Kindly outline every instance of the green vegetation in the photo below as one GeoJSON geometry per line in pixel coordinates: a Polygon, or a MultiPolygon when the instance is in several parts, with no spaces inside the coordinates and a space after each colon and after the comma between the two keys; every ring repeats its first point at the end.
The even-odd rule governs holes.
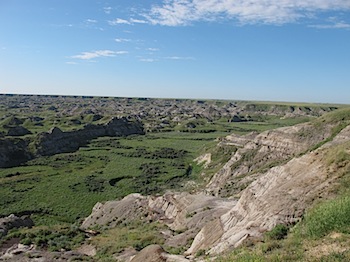
{"type": "Polygon", "coordinates": [[[44,226],[38,227],[31,229],[24,229],[12,230],[2,241],[13,238],[21,238],[21,243],[27,245],[34,244],[40,248],[44,248],[50,251],[71,250],[82,244],[85,239],[85,234],[81,231],[74,225],[69,226],[58,226],[50,227],[44,226]]]}
{"type": "Polygon", "coordinates": [[[287,226],[282,224],[280,224],[278,225],[270,231],[265,234],[266,237],[270,240],[280,240],[284,238],[288,233],[288,229],[289,230],[287,226]]]}
{"type": "Polygon", "coordinates": [[[115,228],[103,231],[101,234],[90,239],[90,243],[97,247],[97,259],[107,258],[112,255],[120,252],[127,247],[132,247],[139,251],[145,247],[151,244],[163,244],[164,240],[159,231],[165,226],[158,223],[149,223],[142,221],[134,221],[132,222],[126,222],[116,226],[115,228]]]}
{"type": "MultiPolygon", "coordinates": [[[[164,240],[159,232],[164,228],[161,224],[142,221],[124,221],[112,229],[99,228],[100,234],[87,241],[85,233],[76,228],[80,220],[90,214],[92,207],[98,202],[121,198],[131,193],[152,194],[160,194],[169,189],[180,191],[196,189],[204,185],[202,174],[203,167],[194,163],[193,159],[204,153],[211,152],[211,162],[204,178],[207,179],[221,168],[238,149],[234,146],[217,146],[215,139],[225,136],[230,133],[245,134],[311,121],[315,130],[307,130],[299,135],[308,139],[327,125],[331,124],[330,136],[315,148],[334,138],[350,122],[350,109],[342,109],[315,119],[318,111],[331,111],[341,106],[298,104],[293,103],[235,102],[212,100],[208,101],[196,100],[175,100],[183,106],[185,111],[166,111],[175,104],[173,100],[159,100],[159,108],[152,107],[154,102],[146,98],[104,98],[80,97],[78,106],[74,97],[64,97],[64,105],[53,105],[50,101],[39,97],[35,105],[25,102],[30,96],[14,98],[10,107],[0,106],[0,136],[6,136],[10,129],[20,125],[32,132],[18,138],[33,142],[38,133],[47,131],[54,127],[58,127],[63,131],[80,129],[89,124],[104,124],[114,116],[138,115],[147,129],[147,135],[115,138],[105,137],[93,140],[76,152],[36,158],[20,166],[0,169],[0,217],[14,213],[18,215],[29,214],[36,225],[33,229],[11,230],[5,240],[18,237],[25,244],[35,244],[50,251],[71,250],[82,243],[90,242],[97,247],[97,261],[109,261],[113,255],[130,246],[138,250],[150,244],[163,244],[164,240]],[[200,104],[200,115],[194,114],[191,110],[200,104]],[[301,112],[291,117],[287,116],[294,111],[301,112]],[[234,117],[236,105],[241,108],[234,117]],[[217,107],[226,107],[221,112],[217,107]],[[186,183],[193,180],[197,183],[186,183]],[[304,112],[310,116],[302,116],[304,112]]],[[[226,257],[222,257],[218,261],[304,261],[307,257],[305,249],[313,250],[321,243],[342,245],[329,236],[335,232],[339,233],[344,244],[350,244],[350,209],[350,157],[349,152],[350,144],[344,144],[325,154],[325,160],[333,171],[332,175],[339,177],[339,186],[332,189],[332,194],[340,196],[309,210],[302,222],[293,227],[278,225],[261,240],[255,243],[247,241],[244,246],[234,251],[226,257]]],[[[350,258],[350,253],[337,249],[321,256],[319,261],[344,261],[350,258]]],[[[254,162],[256,153],[252,150],[244,154],[241,160],[249,164],[254,162]]],[[[235,186],[239,187],[239,192],[249,184],[228,184],[227,196],[231,196],[235,186]]],[[[165,247],[170,253],[182,253],[189,243],[182,247],[165,247]]],[[[261,170],[277,164],[272,162],[261,166],[261,170]]],[[[205,256],[205,250],[198,250],[197,256],[205,256]]],[[[191,212],[186,217],[192,217],[197,213],[191,212]]],[[[243,163],[238,161],[236,165],[243,163]]]]}
{"type": "Polygon", "coordinates": [[[78,219],[87,216],[95,203],[108,200],[121,198],[128,194],[133,193],[153,194],[160,193],[169,188],[180,190],[186,180],[196,180],[199,172],[198,168],[194,166],[193,160],[203,146],[203,141],[196,139],[180,140],[170,137],[164,138],[151,135],[149,136],[136,136],[125,138],[101,138],[93,141],[86,147],[75,153],[60,154],[54,156],[37,158],[20,167],[9,168],[0,170],[0,194],[7,197],[1,198],[0,215],[7,215],[13,213],[33,213],[37,224],[52,224],[64,222],[73,223],[78,219]],[[142,154],[135,155],[135,152],[142,152],[142,154]],[[79,198],[79,205],[76,204],[79,198]]]}

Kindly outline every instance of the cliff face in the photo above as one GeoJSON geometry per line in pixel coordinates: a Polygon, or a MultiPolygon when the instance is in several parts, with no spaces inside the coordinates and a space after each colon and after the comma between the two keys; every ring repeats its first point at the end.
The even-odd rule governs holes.
{"type": "Polygon", "coordinates": [[[61,153],[73,152],[79,149],[79,147],[86,145],[90,140],[105,136],[126,136],[134,134],[144,134],[143,126],[139,121],[133,122],[129,121],[125,118],[114,118],[106,124],[100,125],[86,125],[83,129],[66,132],[61,131],[60,129],[55,127],[48,132],[38,134],[35,138],[33,142],[21,139],[7,138],[0,139],[0,167],[9,167],[18,165],[38,156],[48,156],[61,153]],[[29,144],[34,150],[34,152],[29,152],[29,144]]]}
{"type": "Polygon", "coordinates": [[[259,134],[249,134],[245,136],[230,135],[220,142],[219,146],[222,144],[239,148],[226,164],[211,179],[206,188],[207,192],[214,195],[228,196],[240,193],[241,189],[255,179],[260,172],[278,164],[306,151],[311,147],[322,141],[326,138],[330,136],[331,127],[325,128],[316,133],[312,124],[307,123],[289,127],[284,127],[273,130],[269,130],[259,134]],[[245,179],[240,178],[245,175],[245,179]]]}
{"type": "Polygon", "coordinates": [[[86,125],[82,130],[76,130],[68,132],[62,132],[59,128],[54,128],[48,132],[39,134],[35,142],[36,155],[47,156],[56,154],[61,153],[73,152],[79,149],[79,147],[86,145],[90,140],[100,137],[105,136],[127,136],[133,134],[144,134],[143,128],[141,122],[130,122],[125,118],[114,118],[106,124],[102,125],[86,125]]]}
{"type": "Polygon", "coordinates": [[[205,225],[195,238],[187,254],[195,254],[199,249],[209,250],[209,253],[216,254],[233,247],[237,246],[248,237],[257,237],[261,236],[263,232],[270,230],[278,224],[292,224],[300,220],[306,208],[317,198],[326,193],[332,183],[337,177],[333,175],[328,163],[324,160],[329,148],[339,145],[350,140],[350,125],[344,129],[331,141],[325,144],[317,150],[306,154],[300,157],[294,158],[285,164],[273,168],[262,174],[244,190],[237,204],[228,212],[220,217],[216,222],[220,230],[213,228],[211,224],[205,225]],[[223,234],[216,234],[219,230],[223,234]],[[215,233],[216,237],[212,237],[215,233]]]}

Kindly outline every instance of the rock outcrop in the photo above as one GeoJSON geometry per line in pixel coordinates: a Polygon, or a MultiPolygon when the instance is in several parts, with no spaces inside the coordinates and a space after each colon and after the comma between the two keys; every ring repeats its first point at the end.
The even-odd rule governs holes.
{"type": "Polygon", "coordinates": [[[81,227],[84,229],[98,225],[103,226],[114,227],[123,221],[142,220],[146,222],[153,221],[159,221],[164,223],[173,231],[183,232],[179,234],[171,234],[166,236],[166,244],[170,246],[185,246],[189,239],[193,238],[206,223],[219,217],[228,211],[235,205],[236,201],[206,195],[202,193],[198,194],[192,194],[184,193],[167,193],[162,196],[155,197],[153,196],[143,196],[139,194],[132,194],[127,196],[121,200],[117,201],[108,201],[104,204],[98,203],[95,205],[90,216],[85,219],[81,227]]]}
{"type": "Polygon", "coordinates": [[[29,130],[22,126],[17,126],[15,127],[11,127],[8,129],[7,136],[23,136],[28,134],[32,134],[29,130]]]}
{"type": "MultiPolygon", "coordinates": [[[[204,252],[214,255],[238,246],[248,238],[258,238],[279,224],[294,224],[299,221],[305,212],[315,200],[326,196],[338,177],[330,167],[326,159],[329,155],[329,149],[343,144],[350,141],[350,126],[345,127],[334,137],[330,137],[331,130],[334,125],[324,126],[321,131],[312,129],[313,124],[304,124],[291,127],[282,128],[258,134],[252,134],[242,137],[232,135],[220,142],[240,147],[227,164],[226,173],[217,173],[209,184],[208,189],[222,186],[225,181],[230,181],[232,170],[238,174],[247,174],[249,183],[246,188],[241,190],[239,200],[232,198],[223,198],[202,193],[193,194],[185,193],[167,193],[162,196],[142,196],[138,194],[132,194],[119,201],[111,201],[95,206],[92,213],[84,222],[82,227],[86,228],[101,225],[115,226],[119,219],[142,219],[152,221],[159,221],[167,225],[173,232],[178,231],[184,232],[179,234],[168,233],[165,237],[165,245],[177,247],[184,246],[194,237],[192,244],[184,254],[191,257],[204,252]],[[244,158],[238,165],[234,164],[250,150],[254,151],[251,161],[244,158]],[[275,160],[280,161],[273,167],[261,168],[275,160]],[[323,140],[324,144],[313,151],[309,149],[323,140]],[[258,169],[258,172],[250,173],[248,163],[253,165],[252,171],[258,169]]],[[[160,261],[166,261],[160,247],[153,247],[144,254],[149,254],[154,248],[160,261]]],[[[147,255],[142,256],[140,252],[136,258],[146,259],[147,255]]],[[[235,186],[229,183],[228,187],[235,186]]],[[[196,161],[206,160],[201,158],[196,161]]]]}
{"type": "Polygon", "coordinates": [[[144,134],[143,125],[139,122],[132,122],[124,118],[114,118],[106,124],[100,125],[95,125],[91,124],[87,125],[82,129],[68,132],[62,132],[59,128],[55,127],[48,132],[39,134],[34,144],[36,149],[35,155],[45,156],[54,155],[54,154],[63,153],[73,152],[77,150],[82,146],[87,144],[91,140],[99,137],[106,136],[126,136],[134,134],[144,134]]]}
{"type": "Polygon", "coordinates": [[[330,136],[331,127],[324,128],[318,132],[314,132],[314,126],[308,123],[293,126],[280,128],[263,132],[259,134],[253,133],[244,136],[230,135],[221,141],[218,146],[222,144],[239,148],[226,164],[215,174],[206,187],[207,192],[214,195],[226,196],[240,193],[241,189],[254,180],[257,176],[247,176],[245,180],[236,179],[250,173],[269,168],[298,155],[304,152],[314,145],[322,141],[326,138],[330,136]]]}
{"type": "MultiPolygon", "coordinates": [[[[144,134],[143,126],[141,122],[137,121],[130,121],[125,118],[114,118],[106,124],[96,125],[90,124],[85,126],[83,129],[66,132],[61,131],[59,128],[55,127],[48,132],[41,133],[36,136],[32,142],[30,139],[12,138],[0,138],[0,168],[5,167],[10,167],[19,165],[35,157],[42,156],[48,156],[63,153],[73,152],[77,150],[82,146],[86,145],[90,140],[104,136],[118,137],[116,136],[126,136],[134,134],[144,134]]],[[[17,130],[22,127],[16,127],[17,130]]]]}
{"type": "Polygon", "coordinates": [[[28,151],[28,146],[29,142],[25,140],[17,138],[18,139],[12,138],[0,138],[0,167],[9,167],[16,166],[22,163],[27,161],[32,158],[32,154],[28,151]]]}
{"type": "Polygon", "coordinates": [[[48,262],[54,261],[58,262],[75,261],[92,261],[88,256],[77,251],[66,251],[52,252],[45,250],[38,250],[35,245],[25,245],[18,243],[16,243],[0,253],[0,261],[15,262],[48,262]]]}
{"type": "Polygon", "coordinates": [[[175,255],[171,255],[164,251],[164,250],[161,246],[157,245],[149,245],[142,250],[135,256],[132,258],[130,262],[186,262],[190,260],[184,258],[183,256],[175,255]]]}
{"type": "Polygon", "coordinates": [[[195,238],[187,254],[195,254],[198,250],[203,249],[212,254],[218,254],[230,248],[236,247],[249,237],[257,237],[261,236],[263,232],[270,230],[278,224],[293,224],[300,220],[306,208],[308,208],[314,199],[318,198],[325,194],[336,177],[332,176],[328,163],[324,160],[328,147],[343,143],[350,140],[350,126],[342,130],[332,141],[327,143],[317,150],[291,160],[285,164],[272,168],[253,182],[243,191],[242,195],[236,205],[228,212],[220,217],[215,223],[216,227],[211,224],[205,225],[195,238]]]}
{"type": "Polygon", "coordinates": [[[0,218],[0,239],[7,234],[10,229],[24,227],[30,227],[34,226],[34,224],[32,220],[28,217],[18,217],[12,214],[10,216],[2,218],[0,218]]]}

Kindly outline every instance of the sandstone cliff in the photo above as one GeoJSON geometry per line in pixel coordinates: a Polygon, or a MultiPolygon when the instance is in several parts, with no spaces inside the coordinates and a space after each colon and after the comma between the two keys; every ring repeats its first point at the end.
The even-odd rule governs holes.
{"type": "Polygon", "coordinates": [[[206,188],[207,192],[214,195],[227,196],[237,194],[256,178],[257,174],[265,169],[275,166],[304,152],[321,141],[330,136],[332,126],[326,126],[316,132],[314,125],[309,123],[305,123],[290,127],[284,127],[273,130],[264,131],[260,134],[252,133],[245,136],[229,135],[218,144],[218,146],[225,145],[238,147],[238,149],[230,159],[211,179],[206,188]]]}
{"type": "Polygon", "coordinates": [[[212,254],[218,254],[230,248],[237,246],[248,237],[257,237],[261,236],[263,232],[270,230],[278,224],[292,224],[300,220],[306,208],[308,208],[315,199],[325,194],[337,177],[333,176],[328,163],[324,160],[329,147],[338,145],[350,140],[350,125],[344,129],[331,141],[316,150],[299,157],[294,158],[285,164],[275,167],[262,174],[243,191],[242,195],[236,205],[228,212],[217,219],[216,224],[219,230],[215,228],[210,224],[205,225],[195,238],[187,254],[194,254],[201,249],[207,250],[212,254]],[[217,234],[218,230],[223,234],[217,234]]]}

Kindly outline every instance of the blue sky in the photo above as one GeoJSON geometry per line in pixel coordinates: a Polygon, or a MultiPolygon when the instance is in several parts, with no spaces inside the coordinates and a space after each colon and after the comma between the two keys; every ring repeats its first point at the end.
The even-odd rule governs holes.
{"type": "Polygon", "coordinates": [[[141,0],[115,1],[73,0],[0,0],[0,93],[83,95],[141,97],[207,98],[216,99],[342,103],[350,104],[350,0],[162,0],[155,1],[141,0]]]}

